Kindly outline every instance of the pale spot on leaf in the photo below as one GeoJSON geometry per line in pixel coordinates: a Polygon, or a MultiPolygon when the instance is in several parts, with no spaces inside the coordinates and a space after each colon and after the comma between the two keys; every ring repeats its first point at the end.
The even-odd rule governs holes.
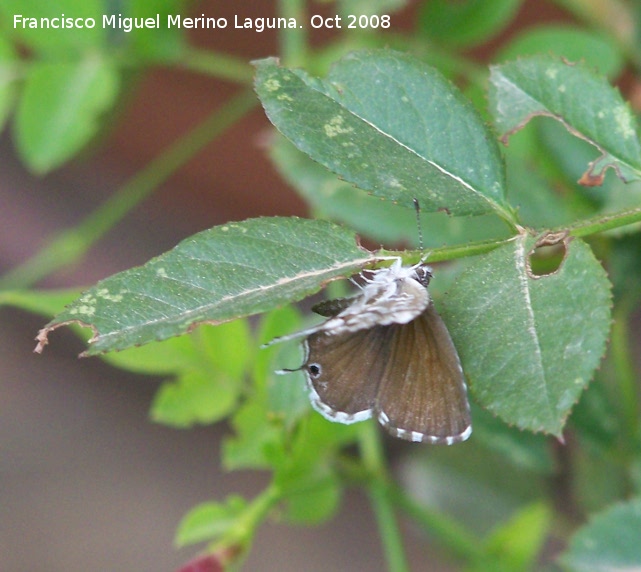
{"type": "Polygon", "coordinates": [[[613,109],[612,111],[618,130],[625,139],[629,139],[635,135],[635,130],[632,124],[632,117],[627,108],[623,104],[613,109]]]}
{"type": "Polygon", "coordinates": [[[268,79],[264,84],[265,89],[268,91],[272,92],[277,91],[280,89],[281,85],[279,81],[275,79],[268,79]]]}
{"type": "Polygon", "coordinates": [[[341,115],[337,115],[324,125],[324,130],[326,135],[331,138],[335,137],[339,135],[347,134],[353,132],[353,128],[344,126],[344,119],[341,115]]]}

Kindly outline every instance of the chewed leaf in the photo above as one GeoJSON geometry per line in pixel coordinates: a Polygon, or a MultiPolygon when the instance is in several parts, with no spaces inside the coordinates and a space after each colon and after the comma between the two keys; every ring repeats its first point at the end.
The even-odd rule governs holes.
{"type": "Polygon", "coordinates": [[[356,52],[338,61],[325,80],[314,79],[302,71],[282,68],[274,58],[256,61],[256,89],[271,122],[303,152],[350,183],[373,194],[411,207],[414,198],[418,198],[423,210],[432,212],[442,210],[458,215],[475,215],[494,212],[508,219],[513,215],[505,199],[505,172],[497,143],[475,110],[456,88],[437,71],[408,55],[386,50],[356,52]]]}
{"type": "Polygon", "coordinates": [[[349,276],[375,260],[375,256],[359,246],[352,232],[325,221],[275,217],[253,219],[212,228],[183,241],[172,250],[139,267],[125,271],[103,280],[87,291],[40,331],[36,351],[42,351],[51,330],[73,321],[90,327],[95,331],[87,355],[121,349],[185,333],[201,323],[220,323],[252,314],[266,311],[288,302],[298,300],[317,291],[326,282],[342,276],[349,276]]]}
{"type": "Polygon", "coordinates": [[[476,399],[485,407],[505,421],[520,428],[560,435],[569,412],[591,379],[605,351],[611,317],[610,284],[604,271],[587,244],[578,239],[565,242],[565,259],[556,271],[546,275],[534,275],[530,269],[530,254],[536,243],[533,237],[520,236],[511,243],[475,260],[459,278],[448,296],[448,303],[444,315],[461,358],[464,370],[476,399]]]}
{"type": "Polygon", "coordinates": [[[607,169],[612,168],[623,181],[627,182],[641,178],[641,148],[636,120],[629,107],[618,92],[605,79],[581,64],[571,64],[550,56],[532,56],[491,67],[489,95],[490,107],[504,141],[513,133],[521,128],[534,116],[543,115],[552,117],[562,122],[571,133],[586,140],[598,149],[600,156],[591,163],[579,182],[588,186],[601,185],[607,169]]]}

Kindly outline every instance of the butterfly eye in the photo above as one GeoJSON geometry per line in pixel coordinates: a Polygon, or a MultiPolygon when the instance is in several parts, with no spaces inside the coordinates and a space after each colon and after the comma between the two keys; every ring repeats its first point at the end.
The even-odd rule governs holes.
{"type": "Polygon", "coordinates": [[[416,270],[417,281],[425,287],[427,288],[432,277],[432,275],[429,267],[423,264],[417,267],[416,270]]]}
{"type": "Polygon", "coordinates": [[[310,376],[314,378],[318,378],[321,374],[321,368],[320,364],[314,363],[310,364],[309,363],[308,370],[310,376]]]}

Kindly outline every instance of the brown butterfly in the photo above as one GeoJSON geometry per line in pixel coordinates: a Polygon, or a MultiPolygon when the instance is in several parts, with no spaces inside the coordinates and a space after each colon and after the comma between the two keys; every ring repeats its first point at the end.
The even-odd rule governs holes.
{"type": "Polygon", "coordinates": [[[412,266],[403,266],[399,257],[391,266],[360,274],[360,281],[353,282],[362,290],[356,298],[331,301],[320,304],[315,310],[329,319],[319,325],[275,340],[271,343],[304,337],[305,359],[300,369],[305,371],[313,407],[329,420],[345,423],[353,423],[374,416],[391,435],[406,440],[450,445],[467,439],[472,430],[465,380],[458,355],[445,324],[437,313],[429,296],[427,287],[432,276],[430,267],[421,262],[412,266]]]}

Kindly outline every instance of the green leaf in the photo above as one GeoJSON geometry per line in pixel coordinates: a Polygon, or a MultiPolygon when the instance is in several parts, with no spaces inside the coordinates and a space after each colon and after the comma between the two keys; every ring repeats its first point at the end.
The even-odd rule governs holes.
{"type": "Polygon", "coordinates": [[[205,325],[188,335],[104,355],[103,359],[114,366],[144,374],[170,375],[176,378],[163,384],[156,395],[151,408],[151,416],[154,421],[177,427],[187,427],[197,423],[211,423],[228,415],[234,408],[244,386],[245,376],[252,366],[254,342],[250,334],[249,327],[245,319],[214,326],[205,325]]]}
{"type": "Polygon", "coordinates": [[[553,54],[557,56],[561,56],[570,61],[585,61],[590,67],[611,78],[616,78],[621,72],[626,63],[622,52],[611,37],[595,32],[573,26],[549,25],[529,28],[517,36],[504,48],[500,52],[496,59],[500,61],[514,59],[528,55],[541,54],[553,54]]]}
{"type": "Polygon", "coordinates": [[[424,3],[420,15],[420,31],[432,41],[438,44],[459,47],[470,47],[489,40],[507,26],[516,14],[523,0],[459,0],[455,2],[444,0],[431,0],[424,3]]]}
{"type": "Polygon", "coordinates": [[[496,142],[473,107],[452,84],[434,69],[406,54],[381,50],[352,53],[336,63],[325,80],[314,79],[302,71],[282,68],[273,57],[256,62],[256,89],[270,120],[295,146],[348,182],[379,196],[411,207],[414,198],[418,198],[423,210],[432,212],[442,209],[456,215],[472,215],[494,212],[511,221],[512,214],[505,200],[504,168],[496,142]]]}
{"type": "Polygon", "coordinates": [[[177,374],[184,370],[188,369],[203,358],[193,338],[195,332],[188,336],[167,339],[154,344],[130,347],[122,351],[103,355],[102,358],[111,365],[137,373],[152,375],[164,375],[177,374]]]}
{"type": "Polygon", "coordinates": [[[77,62],[49,63],[35,63],[30,67],[18,108],[15,127],[18,151],[25,162],[36,173],[45,173],[62,164],[88,143],[100,127],[99,118],[113,104],[118,92],[118,72],[111,62],[94,53],[77,62]]]}
{"type": "MultiPolygon", "coordinates": [[[[277,386],[293,386],[297,383],[291,383],[293,377],[298,377],[294,374],[290,376],[275,375],[275,370],[281,370],[285,368],[294,369],[300,366],[302,358],[297,344],[286,343],[280,344],[273,344],[263,348],[262,345],[285,333],[295,332],[301,329],[301,315],[295,307],[288,305],[269,312],[261,316],[256,338],[261,347],[256,356],[253,377],[255,386],[261,391],[268,401],[270,410],[277,416],[282,414],[288,417],[292,410],[285,411],[280,407],[286,404],[293,405],[289,398],[297,399],[286,388],[281,396],[277,386]]],[[[294,410],[299,409],[294,406],[294,410]]]]}
{"type": "Polygon", "coordinates": [[[215,227],[185,240],[173,249],[142,266],[119,273],[96,284],[40,331],[38,348],[41,352],[52,329],[74,321],[93,328],[94,334],[87,355],[121,349],[186,333],[202,322],[219,323],[261,312],[314,293],[329,280],[350,275],[375,260],[374,255],[359,247],[351,232],[324,221],[289,218],[260,218],[215,227]]]}
{"type": "Polygon", "coordinates": [[[618,91],[609,85],[605,79],[581,64],[569,64],[552,56],[531,56],[517,61],[491,67],[489,97],[490,107],[504,141],[513,133],[521,128],[534,116],[549,116],[562,122],[573,134],[586,140],[599,150],[600,156],[590,163],[580,182],[586,185],[593,186],[601,184],[607,169],[612,168],[623,181],[629,181],[641,178],[641,145],[639,141],[636,119],[618,91]]]}
{"type": "Polygon", "coordinates": [[[255,351],[255,343],[247,320],[234,320],[234,321],[213,327],[200,328],[195,334],[194,342],[202,354],[207,355],[207,363],[202,364],[208,369],[211,367],[233,378],[241,379],[251,367],[255,351]]]}
{"type": "Polygon", "coordinates": [[[253,398],[242,405],[232,419],[232,426],[236,435],[225,438],[222,448],[222,463],[226,470],[251,469],[266,469],[271,467],[269,450],[282,447],[283,427],[281,423],[270,416],[265,402],[259,398],[253,398]]]}
{"type": "Polygon", "coordinates": [[[341,498],[342,489],[336,476],[326,467],[312,467],[308,473],[297,475],[293,483],[289,483],[289,488],[285,490],[284,505],[286,509],[285,516],[290,523],[310,525],[318,524],[329,519],[334,516],[338,509],[341,498]]]}
{"type": "MultiPolygon", "coordinates": [[[[282,420],[286,427],[290,427],[299,419],[310,411],[309,392],[307,388],[304,374],[300,371],[289,372],[285,375],[276,374],[274,370],[281,369],[286,365],[292,369],[299,367],[303,361],[302,350],[299,343],[279,344],[282,346],[276,349],[275,357],[271,362],[273,366],[267,378],[267,405],[270,415],[275,416],[282,420]]],[[[297,331],[290,328],[289,332],[297,331]]]]}
{"type": "Polygon", "coordinates": [[[273,457],[272,462],[275,470],[274,481],[282,493],[285,509],[285,517],[294,523],[317,524],[332,517],[338,509],[342,491],[342,485],[337,474],[335,465],[338,451],[348,444],[352,444],[356,439],[358,427],[354,425],[348,426],[328,421],[316,412],[312,412],[309,417],[301,422],[289,448],[281,452],[283,457],[273,457]]]}
{"type": "Polygon", "coordinates": [[[604,270],[583,241],[575,238],[565,245],[565,258],[558,269],[549,275],[534,276],[529,269],[530,255],[536,244],[535,238],[520,235],[512,242],[472,261],[448,294],[445,318],[460,356],[471,390],[481,404],[504,420],[520,428],[560,435],[566,418],[580,394],[589,382],[604,353],[610,325],[610,285],[604,270]]]}
{"type": "Polygon", "coordinates": [[[210,424],[223,418],[233,411],[242,388],[238,381],[218,372],[207,372],[200,370],[194,370],[183,374],[175,381],[164,383],[159,390],[154,399],[151,410],[151,416],[154,421],[176,427],[190,427],[197,423],[204,424],[210,424]]]}
{"type": "MultiPolygon", "coordinates": [[[[511,145],[506,155],[506,162],[508,179],[512,182],[509,193],[511,204],[518,208],[521,224],[530,228],[543,229],[567,226],[576,220],[576,214],[561,194],[555,191],[544,178],[538,165],[532,163],[531,152],[525,155],[513,151],[515,146],[511,145]]],[[[578,141],[575,137],[571,139],[578,141]]]]}
{"type": "Polygon", "coordinates": [[[641,569],[641,543],[639,543],[639,532],[641,528],[641,499],[637,498],[625,503],[621,503],[609,508],[593,518],[588,524],[579,529],[572,539],[568,548],[560,558],[561,562],[568,571],[576,572],[631,571],[641,569]]]}
{"type": "Polygon", "coordinates": [[[230,495],[224,503],[211,502],[203,503],[193,508],[184,516],[179,525],[176,533],[175,544],[180,547],[218,538],[222,536],[235,524],[237,519],[244,512],[248,505],[242,497],[235,495],[230,495]]]}

